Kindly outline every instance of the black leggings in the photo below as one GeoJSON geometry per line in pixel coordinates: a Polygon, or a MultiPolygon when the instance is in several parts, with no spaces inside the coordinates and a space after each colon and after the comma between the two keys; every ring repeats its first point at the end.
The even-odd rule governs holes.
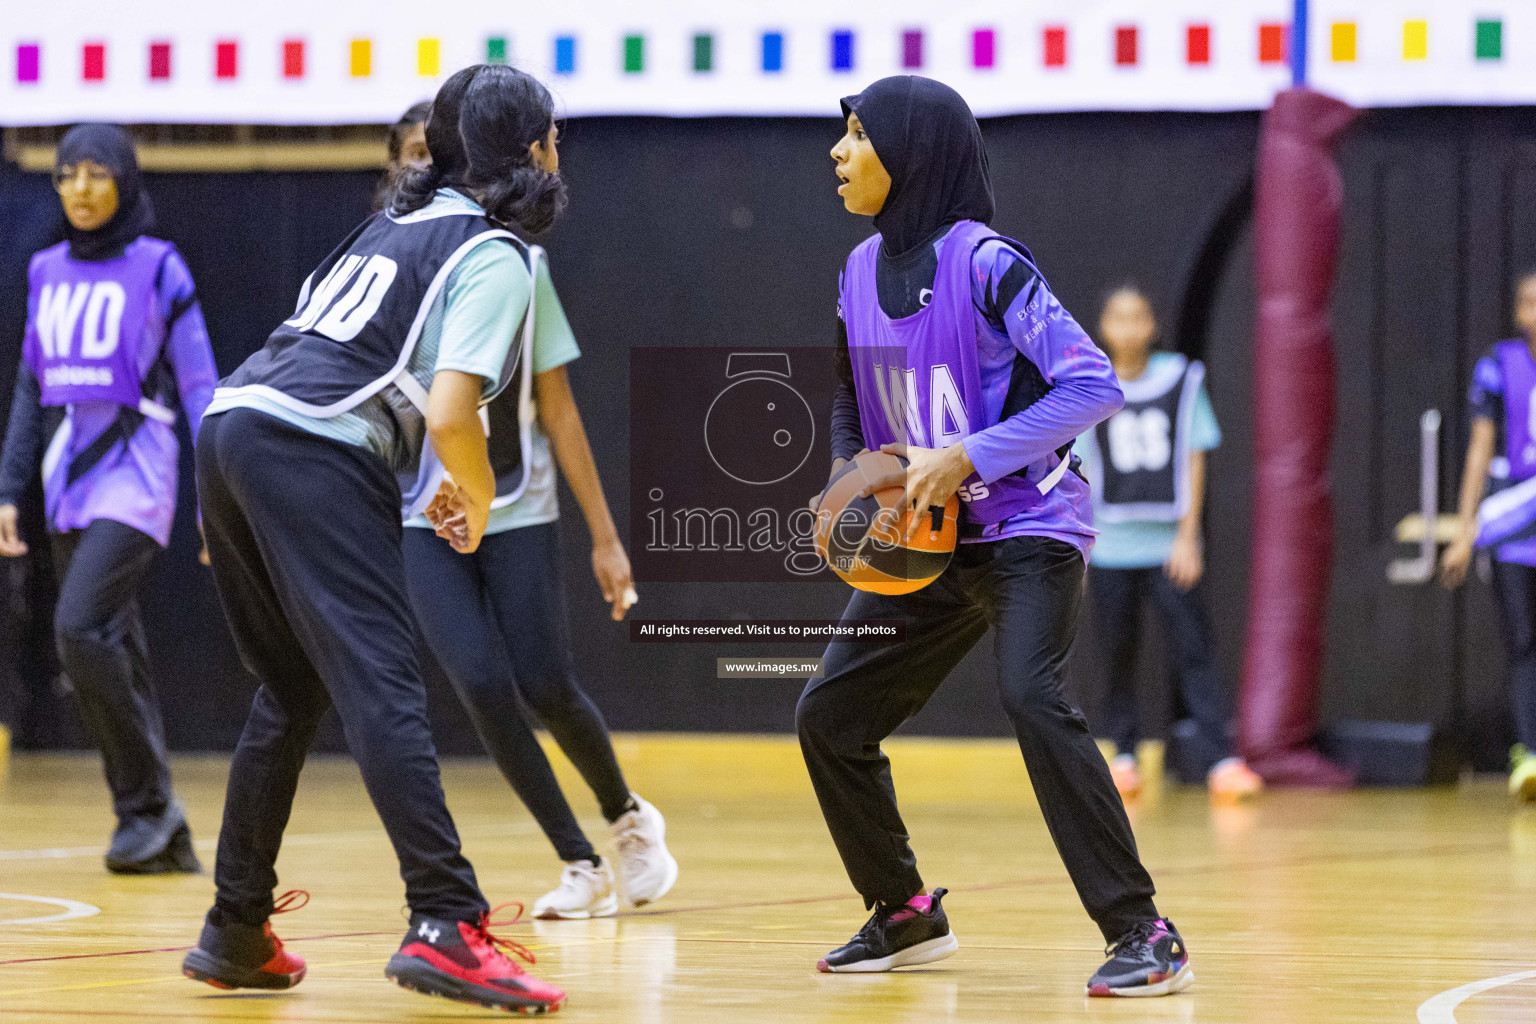
{"type": "Polygon", "coordinates": [[[1518,563],[1493,561],[1495,591],[1503,619],[1509,670],[1509,683],[1517,740],[1536,752],[1536,568],[1518,563]]]}
{"type": "Polygon", "coordinates": [[[442,791],[400,552],[400,490],[384,459],[360,447],[321,437],[254,410],[236,409],[203,418],[196,452],[198,489],[215,583],[241,660],[261,684],[232,760],[216,863],[216,907],[237,920],[257,926],[272,913],[275,864],[303,765],[321,716],[334,705],[366,787],[398,857],[409,907],[415,913],[457,921],[477,921],[488,906],[464,855],[442,791]]]}
{"type": "Polygon", "coordinates": [[[151,536],[114,520],[94,520],[87,528],[53,536],[52,545],[60,589],[54,617],[55,635],[60,662],[75,691],[87,731],[102,754],[105,774],[120,821],[162,816],[173,797],[160,707],[149,671],[148,653],[137,593],[159,548],[151,536]]]}
{"type": "Polygon", "coordinates": [[[1134,755],[1142,734],[1135,690],[1135,670],[1143,599],[1152,599],[1166,628],[1166,638],[1177,673],[1181,703],[1199,729],[1202,749],[1211,764],[1232,755],[1232,743],[1228,733],[1229,702],[1215,659],[1202,583],[1183,591],[1170,580],[1161,566],[1131,569],[1089,567],[1087,588],[1095,610],[1099,635],[1107,656],[1109,675],[1098,723],[1100,733],[1115,743],[1119,754],[1134,755]]]}
{"type": "Polygon", "coordinates": [[[611,822],[624,814],[630,795],[601,714],[577,681],[572,663],[557,523],[521,527],[485,536],[474,555],[461,555],[427,529],[406,528],[404,545],[410,599],[427,644],[455,687],[489,753],[565,862],[593,858],[594,848],[580,828],[518,699],[536,714],[597,796],[604,817],[611,822]]]}
{"type": "Polygon", "coordinates": [[[853,885],[867,903],[901,904],[924,888],[897,805],[889,761],[880,749],[880,742],[920,710],[966,653],[993,627],[1000,697],[1015,733],[1046,824],[1086,910],[1109,942],[1156,916],[1153,883],[1141,864],[1126,812],[1084,717],[1066,698],[1061,678],[1075,635],[1084,571],[1081,553],[1059,540],[1027,536],[960,546],[948,568],[928,587],[903,597],[857,592],[844,613],[844,620],[905,620],[905,642],[883,646],[835,642],[825,650],[824,679],[811,681],[799,700],[797,722],[802,749],[823,813],[853,885]]]}

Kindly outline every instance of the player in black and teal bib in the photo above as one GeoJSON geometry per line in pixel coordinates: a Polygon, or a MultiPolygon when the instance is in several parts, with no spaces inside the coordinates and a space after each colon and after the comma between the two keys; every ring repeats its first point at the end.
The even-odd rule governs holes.
{"type": "Polygon", "coordinates": [[[275,863],[305,757],[322,714],[333,705],[401,865],[411,930],[384,971],[405,988],[504,1009],[544,1012],[559,1007],[565,993],[529,975],[502,953],[488,930],[488,909],[445,804],[430,729],[401,552],[401,480],[419,476],[427,446],[454,477],[455,548],[468,554],[479,545],[496,489],[479,411],[517,378],[522,351],[512,343],[528,314],[529,256],[505,224],[542,231],[563,205],[551,97],[541,84],[514,68],[479,65],[452,75],[436,96],[426,132],[435,164],[407,175],[392,208],[360,224],[306,281],[293,315],[216,392],[199,432],[198,483],[215,581],[239,654],[261,685],[232,761],[215,871],[216,897],[197,947],[184,960],[184,974],[222,987],[288,988],[303,978],[304,964],[273,939],[275,863]]]}
{"type": "Polygon", "coordinates": [[[410,599],[426,642],[458,693],[488,751],[565,863],[559,885],[534,903],[535,917],[580,919],[615,915],[621,892],[630,905],[644,905],[665,896],[677,879],[677,863],[665,846],[665,821],[654,806],[629,790],[602,715],[575,675],[561,559],[556,462],[582,507],[592,539],[592,566],[617,621],[635,598],[629,561],[614,526],[565,370],[581,354],[554,287],[543,249],[528,247],[532,287],[503,298],[528,309],[516,337],[517,371],[505,391],[485,409],[488,451],[498,487],[481,545],[471,556],[458,555],[424,515],[414,514],[441,486],[441,472],[429,450],[415,480],[408,483],[404,549],[410,599]],[[598,854],[576,820],[523,708],[526,702],[593,790],[609,826],[618,869],[598,854]]]}
{"type": "Polygon", "coordinates": [[[1118,789],[1127,800],[1140,794],[1142,783],[1135,757],[1142,730],[1135,689],[1136,661],[1143,602],[1152,600],[1166,628],[1181,700],[1198,729],[1199,750],[1212,794],[1223,799],[1247,799],[1262,789],[1262,782],[1234,752],[1229,733],[1229,699],[1216,665],[1213,640],[1205,606],[1202,520],[1207,451],[1219,446],[1221,433],[1204,386],[1204,365],[1177,353],[1152,350],[1158,329],[1150,302],[1136,286],[1121,286],[1106,299],[1099,322],[1100,342],[1111,357],[1126,402],[1123,409],[1080,438],[1076,447],[1093,490],[1094,523],[1100,534],[1089,561],[1088,590],[1108,668],[1108,680],[1096,726],[1116,746],[1111,768],[1118,789]]]}

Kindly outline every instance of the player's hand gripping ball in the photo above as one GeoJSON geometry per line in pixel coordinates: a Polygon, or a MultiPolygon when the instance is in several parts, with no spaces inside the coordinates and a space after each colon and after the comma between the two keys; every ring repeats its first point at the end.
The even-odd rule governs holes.
{"type": "Polygon", "coordinates": [[[816,511],[815,550],[842,579],[857,589],[888,595],[908,594],[927,586],[943,572],[953,555],[958,535],[959,498],[951,494],[943,510],[908,510],[905,487],[889,486],[862,498],[859,493],[871,482],[906,469],[907,461],[896,456],[879,451],[863,453],[847,463],[826,487],[816,511]],[[920,519],[918,529],[907,539],[909,521],[914,514],[920,519]]]}

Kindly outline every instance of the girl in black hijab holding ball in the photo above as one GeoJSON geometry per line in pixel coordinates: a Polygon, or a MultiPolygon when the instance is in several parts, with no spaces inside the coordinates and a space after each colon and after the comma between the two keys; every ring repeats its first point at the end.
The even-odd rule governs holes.
{"type": "Polygon", "coordinates": [[[1094,533],[1087,483],[1071,469],[1070,446],[1077,436],[1120,409],[1123,399],[1109,361],[1056,300],[1025,247],[990,230],[993,202],[983,141],[971,111],[953,89],[925,78],[896,75],[843,100],[847,132],[831,152],[848,212],[872,217],[878,233],[853,250],[841,279],[839,308],[847,345],[833,418],[834,475],[862,449],[879,449],[907,460],[904,471],[870,481],[863,493],[904,486],[915,530],[955,495],[963,508],[956,552],[945,570],[923,590],[897,595],[858,591],[844,613],[844,621],[903,620],[904,642],[876,647],[834,641],[826,650],[823,678],[810,681],[796,711],[802,749],[822,810],[851,880],[874,914],[856,936],[817,963],[824,973],[871,972],[937,961],[959,949],[941,902],[945,889],[928,890],[917,869],[880,742],[924,707],[952,669],[992,627],[1001,701],[1017,736],[1048,829],[1085,907],[1110,945],[1109,958],[1087,982],[1089,995],[1161,995],[1187,988],[1193,977],[1181,937],[1153,903],[1154,886],[1141,864],[1126,813],[1083,716],[1066,698],[1062,684],[1094,533]]]}

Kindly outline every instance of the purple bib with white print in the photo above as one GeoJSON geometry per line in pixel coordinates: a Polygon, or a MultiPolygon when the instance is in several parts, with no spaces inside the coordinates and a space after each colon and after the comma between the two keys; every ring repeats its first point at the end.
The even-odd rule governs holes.
{"type": "Polygon", "coordinates": [[[29,273],[35,330],[29,333],[23,356],[40,383],[42,404],[49,407],[98,400],[136,408],[142,396],[138,351],[150,333],[145,331],[155,304],[156,279],[172,246],[167,242],[142,236],[117,259],[94,262],[69,259],[67,242],[45,250],[33,258],[29,273]]]}
{"type": "MultiPolygon", "coordinates": [[[[961,221],[939,242],[937,267],[931,300],[916,314],[893,321],[879,307],[875,269],[882,237],[875,235],[857,247],[849,257],[843,279],[841,300],[865,445],[873,451],[885,443],[900,442],[916,447],[942,449],[988,427],[978,363],[975,316],[970,279],[973,252],[984,240],[1000,237],[979,221],[961,221]]],[[[1020,475],[1005,476],[989,484],[972,473],[958,490],[969,523],[994,524],[1037,505],[1043,498],[1040,488],[1020,475]]]]}
{"type": "Polygon", "coordinates": [[[1503,395],[1505,440],[1505,455],[1509,463],[1508,477],[1509,481],[1523,481],[1536,475],[1536,440],[1532,431],[1532,400],[1536,387],[1536,362],[1524,340],[1501,341],[1496,347],[1496,355],[1504,385],[1503,395]]]}

